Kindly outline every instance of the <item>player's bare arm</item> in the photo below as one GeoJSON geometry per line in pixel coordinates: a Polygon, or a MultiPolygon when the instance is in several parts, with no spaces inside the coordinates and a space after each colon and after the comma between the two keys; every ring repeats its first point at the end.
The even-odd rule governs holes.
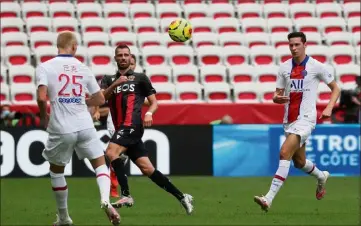
{"type": "Polygon", "coordinates": [[[90,98],[86,99],[86,104],[89,106],[99,106],[104,104],[105,103],[105,99],[103,94],[100,90],[99,92],[97,92],[91,95],[90,98]]]}
{"type": "Polygon", "coordinates": [[[127,81],[127,77],[125,76],[120,76],[117,80],[113,82],[110,86],[103,90],[103,93],[106,100],[108,100],[112,95],[115,88],[121,84],[127,81]]]}
{"type": "Polygon", "coordinates": [[[41,125],[45,127],[47,127],[48,120],[49,118],[47,112],[47,86],[43,85],[41,85],[38,87],[37,94],[37,102],[39,109],[40,113],[41,125]]]}
{"type": "Polygon", "coordinates": [[[153,121],[152,116],[156,111],[158,107],[157,101],[155,95],[156,94],[153,94],[149,96],[148,95],[147,99],[149,103],[149,108],[146,114],[145,113],[144,121],[144,125],[145,127],[149,127],[151,126],[153,121]]]}
{"type": "Polygon", "coordinates": [[[331,90],[332,91],[331,96],[329,102],[326,107],[322,113],[322,114],[320,117],[320,119],[324,118],[328,118],[331,116],[333,108],[336,103],[338,98],[339,98],[340,94],[340,89],[338,85],[335,81],[332,81],[332,82],[328,84],[328,86],[331,90]]]}
{"type": "Polygon", "coordinates": [[[144,106],[150,106],[150,104],[147,98],[145,98],[143,105],[144,106]]]}
{"type": "Polygon", "coordinates": [[[284,104],[288,102],[289,101],[289,97],[288,96],[284,96],[284,93],[285,89],[276,88],[276,91],[274,93],[273,102],[279,104],[284,104]]]}

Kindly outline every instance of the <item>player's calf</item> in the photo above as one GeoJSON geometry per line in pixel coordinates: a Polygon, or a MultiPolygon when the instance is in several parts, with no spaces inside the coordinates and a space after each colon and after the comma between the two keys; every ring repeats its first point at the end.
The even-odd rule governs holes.
{"type": "Polygon", "coordinates": [[[123,162],[119,157],[111,162],[111,164],[116,174],[118,182],[121,188],[121,195],[124,196],[130,196],[130,192],[129,187],[127,175],[125,174],[125,170],[123,162]]]}
{"type": "Polygon", "coordinates": [[[326,177],[325,176],[321,170],[319,170],[313,162],[307,159],[304,162],[294,161],[294,164],[296,168],[300,169],[304,172],[310,175],[315,177],[318,180],[322,180],[326,177]]]}
{"type": "Polygon", "coordinates": [[[57,214],[58,221],[56,222],[67,222],[70,217],[68,211],[68,206],[67,202],[68,198],[68,189],[66,181],[64,175],[64,166],[59,166],[52,164],[50,164],[50,173],[52,189],[55,195],[56,202],[58,211],[58,216],[57,214]]]}

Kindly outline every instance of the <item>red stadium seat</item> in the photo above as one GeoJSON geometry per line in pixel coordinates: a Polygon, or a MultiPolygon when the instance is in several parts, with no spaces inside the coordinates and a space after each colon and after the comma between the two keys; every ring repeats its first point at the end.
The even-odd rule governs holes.
{"type": "Polygon", "coordinates": [[[222,62],[222,48],[217,46],[204,46],[196,49],[197,54],[198,58],[198,64],[200,65],[204,65],[221,64],[222,62]]]}
{"type": "Polygon", "coordinates": [[[117,18],[128,17],[129,15],[129,9],[128,5],[117,2],[113,2],[115,3],[110,3],[104,4],[103,11],[104,9],[104,16],[107,18],[117,18]]]}
{"type": "Polygon", "coordinates": [[[164,83],[154,83],[153,85],[156,90],[157,90],[156,97],[159,103],[175,102],[175,85],[171,83],[166,83],[162,82],[164,83]]]}
{"type": "Polygon", "coordinates": [[[156,83],[161,82],[161,83],[166,82],[172,83],[172,71],[171,67],[167,66],[149,66],[145,69],[147,75],[151,81],[152,83],[156,83]]]}
{"type": "Polygon", "coordinates": [[[169,55],[170,65],[176,66],[177,65],[193,65],[194,63],[194,59],[193,61],[194,55],[193,50],[190,46],[186,46],[185,45],[181,46],[173,46],[169,48],[168,49],[169,55]]]}
{"type": "Polygon", "coordinates": [[[273,46],[267,45],[269,46],[255,46],[251,48],[250,49],[250,55],[252,63],[252,64],[257,65],[261,65],[276,64],[276,56],[275,54],[276,50],[273,46]]]}
{"type": "Polygon", "coordinates": [[[50,16],[54,18],[61,17],[74,17],[74,14],[75,10],[74,5],[68,2],[57,2],[49,5],[49,12],[50,16]]]}
{"type": "Polygon", "coordinates": [[[340,64],[347,64],[354,63],[354,58],[355,54],[354,49],[351,45],[334,45],[329,48],[329,51],[331,63],[339,65],[340,64]]]}
{"type": "Polygon", "coordinates": [[[249,50],[247,47],[243,46],[227,46],[223,48],[223,54],[224,64],[228,66],[237,65],[247,64],[248,62],[249,54],[249,50]]]}
{"type": "Polygon", "coordinates": [[[138,3],[136,4],[131,4],[129,10],[130,15],[132,19],[139,18],[151,18],[155,17],[155,9],[153,4],[147,3],[138,3]]]}
{"type": "Polygon", "coordinates": [[[3,2],[2,0],[0,8],[0,16],[2,19],[5,18],[15,18],[20,17],[21,8],[19,4],[16,2],[3,2]]]}
{"type": "Polygon", "coordinates": [[[228,4],[212,4],[210,5],[208,11],[209,9],[209,16],[215,19],[220,18],[229,18],[234,16],[234,9],[233,5],[226,3],[228,4]]]}
{"type": "Polygon", "coordinates": [[[100,4],[98,3],[94,3],[94,1],[90,2],[85,2],[77,5],[77,7],[78,17],[81,19],[89,17],[101,17],[102,15],[102,9],[100,4]]]}
{"type": "Polygon", "coordinates": [[[8,46],[10,47],[5,47],[5,51],[4,49],[5,55],[5,61],[7,65],[19,65],[30,64],[30,51],[29,47],[25,46],[8,46]]]}
{"type": "Polygon", "coordinates": [[[31,105],[36,104],[36,88],[35,84],[29,84],[14,84],[10,87],[11,91],[11,100],[13,104],[18,105],[31,105]]]}
{"type": "Polygon", "coordinates": [[[35,17],[47,17],[47,12],[48,10],[46,4],[38,2],[26,2],[22,4],[22,8],[23,16],[24,18],[35,17]]]}
{"type": "Polygon", "coordinates": [[[241,4],[237,6],[237,10],[238,14],[241,19],[250,18],[257,18],[262,17],[262,8],[260,4],[251,3],[247,3],[245,4],[241,4]]]}
{"type": "Polygon", "coordinates": [[[276,82],[278,72],[279,68],[277,65],[264,65],[261,67],[256,67],[255,73],[256,79],[256,81],[261,83],[268,82],[276,82]]]}
{"type": "Polygon", "coordinates": [[[176,85],[176,92],[177,102],[186,103],[198,103],[203,102],[202,97],[202,88],[200,84],[196,83],[179,83],[177,84],[176,85]]]}
{"type": "Polygon", "coordinates": [[[173,66],[173,72],[174,82],[177,83],[197,83],[199,79],[198,70],[198,69],[195,65],[191,64],[190,64],[185,67],[182,65],[178,65],[173,66]]]}
{"type": "Polygon", "coordinates": [[[209,6],[205,4],[197,3],[195,4],[188,4],[184,5],[184,10],[185,16],[187,19],[191,19],[201,17],[207,17],[208,14],[209,6]]]}
{"type": "Polygon", "coordinates": [[[204,65],[200,67],[200,77],[201,83],[220,82],[227,82],[227,70],[225,66],[221,65],[204,65]]]}
{"type": "Polygon", "coordinates": [[[283,18],[288,17],[289,6],[287,4],[283,4],[278,2],[274,2],[276,3],[265,4],[263,8],[264,14],[266,18],[283,18]]]}
{"type": "Polygon", "coordinates": [[[108,65],[112,63],[114,54],[114,50],[112,47],[108,46],[93,46],[88,48],[88,53],[90,64],[97,65],[108,65]]]}
{"type": "Polygon", "coordinates": [[[232,17],[233,18],[219,18],[215,20],[214,28],[215,32],[218,32],[219,34],[223,33],[236,32],[240,32],[239,23],[237,19],[232,17]]]}
{"type": "Polygon", "coordinates": [[[253,82],[255,79],[255,67],[251,65],[247,64],[243,64],[241,65],[237,65],[229,66],[229,71],[230,83],[233,84],[240,83],[244,83],[253,82]]]}
{"type": "Polygon", "coordinates": [[[182,11],[182,10],[179,4],[172,3],[174,4],[160,4],[157,6],[156,13],[158,18],[177,18],[181,17],[182,11]]]}
{"type": "Polygon", "coordinates": [[[22,32],[8,32],[1,35],[1,43],[3,47],[10,46],[23,46],[27,45],[28,38],[26,34],[22,32]]]}
{"type": "Polygon", "coordinates": [[[145,66],[159,65],[167,65],[168,58],[167,60],[168,52],[168,50],[163,46],[147,46],[142,49],[143,55],[143,64],[144,62],[145,66]]]}
{"type": "Polygon", "coordinates": [[[39,64],[47,61],[57,56],[58,52],[57,48],[54,46],[40,46],[34,50],[35,54],[35,56],[37,64],[39,64]]]}
{"type": "Polygon", "coordinates": [[[243,36],[241,33],[237,32],[227,32],[218,35],[220,45],[224,47],[227,46],[238,46],[243,45],[243,36]]]}
{"type": "Polygon", "coordinates": [[[14,84],[25,83],[25,84],[29,83],[34,84],[35,82],[35,69],[33,66],[29,65],[21,65],[17,66],[13,66],[9,67],[9,83],[10,85],[14,84]]]}
{"type": "Polygon", "coordinates": [[[20,18],[2,18],[1,21],[1,33],[12,32],[23,32],[24,30],[24,21],[20,18]]]}
{"type": "Polygon", "coordinates": [[[242,19],[241,22],[242,28],[244,33],[253,32],[267,32],[267,23],[265,19],[261,18],[245,18],[247,19],[242,19]]]}
{"type": "Polygon", "coordinates": [[[192,32],[193,34],[199,32],[213,32],[214,30],[214,20],[210,18],[193,18],[195,19],[191,19],[190,22],[192,25],[192,32]]]}
{"type": "Polygon", "coordinates": [[[356,82],[356,78],[361,76],[360,73],[360,68],[358,65],[354,64],[345,64],[343,65],[338,65],[335,67],[336,71],[336,77],[339,79],[336,79],[340,81],[343,83],[354,83],[356,82]]]}
{"type": "Polygon", "coordinates": [[[230,91],[230,87],[228,83],[222,82],[215,82],[211,83],[206,83],[204,84],[204,88],[205,100],[209,103],[229,103],[231,102],[230,91]]]}
{"type": "Polygon", "coordinates": [[[258,84],[253,82],[244,82],[242,83],[238,83],[234,84],[234,101],[237,103],[259,103],[258,92],[258,84]]]}

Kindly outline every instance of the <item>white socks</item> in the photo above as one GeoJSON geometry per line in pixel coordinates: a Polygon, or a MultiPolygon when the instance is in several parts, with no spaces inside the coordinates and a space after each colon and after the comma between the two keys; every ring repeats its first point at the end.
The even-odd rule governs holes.
{"type": "Polygon", "coordinates": [[[281,187],[286,179],[288,175],[290,166],[290,161],[286,160],[280,160],[278,169],[272,181],[272,183],[269,191],[265,196],[269,202],[269,205],[279,191],[281,187]]]}
{"type": "Polygon", "coordinates": [[[324,175],[323,172],[318,169],[315,165],[315,164],[310,161],[311,160],[306,159],[306,162],[304,166],[301,170],[313,176],[319,180],[320,180],[324,179],[324,175]]]}
{"type": "Polygon", "coordinates": [[[97,183],[100,191],[101,201],[104,202],[109,202],[110,190],[110,186],[111,184],[109,175],[109,171],[108,167],[104,164],[95,169],[97,183]]]}
{"type": "Polygon", "coordinates": [[[63,173],[61,174],[57,174],[50,171],[50,173],[52,188],[54,192],[57,206],[58,210],[59,217],[61,220],[65,220],[69,218],[68,210],[67,206],[68,190],[64,175],[63,173]]]}

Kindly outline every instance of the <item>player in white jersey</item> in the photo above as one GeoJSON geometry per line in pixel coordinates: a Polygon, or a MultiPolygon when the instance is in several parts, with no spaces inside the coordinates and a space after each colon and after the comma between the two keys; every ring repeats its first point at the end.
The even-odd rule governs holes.
{"type": "Polygon", "coordinates": [[[50,174],[52,187],[54,192],[58,211],[57,220],[53,225],[72,225],[73,223],[68,213],[68,208],[67,204],[68,192],[67,184],[64,175],[64,169],[66,165],[70,161],[74,149],[79,159],[88,158],[95,170],[97,183],[100,191],[101,201],[101,208],[104,209],[110,221],[115,225],[119,225],[120,221],[120,217],[116,210],[112,207],[109,201],[109,190],[110,182],[108,169],[105,163],[104,153],[100,142],[87,106],[98,106],[106,102],[91,70],[74,57],[77,49],[77,41],[75,35],[71,32],[66,31],[59,34],[57,40],[58,56],[39,65],[36,70],[37,85],[38,89],[37,100],[40,111],[41,122],[47,129],[49,136],[43,152],[43,156],[50,164],[50,174]],[[47,95],[50,101],[50,116],[46,114],[47,104],[47,95]],[[86,88],[91,95],[87,100],[85,94],[86,88]]]}
{"type": "Polygon", "coordinates": [[[333,75],[329,73],[324,65],[311,57],[306,55],[305,51],[306,47],[306,37],[304,33],[300,32],[293,32],[288,35],[289,47],[293,58],[281,64],[278,74],[276,85],[276,90],[273,98],[273,102],[279,104],[285,104],[284,127],[286,139],[281,148],[279,166],[277,171],[273,179],[269,192],[264,196],[255,196],[254,201],[261,206],[262,210],[267,211],[270,207],[274,198],[288,176],[291,160],[293,160],[295,167],[313,176],[317,179],[316,197],[319,200],[323,198],[325,194],[325,185],[330,173],[326,171],[320,171],[310,160],[306,159],[305,148],[305,142],[315,127],[317,118],[316,105],[318,84],[322,81],[326,83],[332,91],[331,98],[327,106],[322,113],[321,118],[327,118],[331,116],[332,110],[340,94],[340,89],[334,79],[333,75]]]}

